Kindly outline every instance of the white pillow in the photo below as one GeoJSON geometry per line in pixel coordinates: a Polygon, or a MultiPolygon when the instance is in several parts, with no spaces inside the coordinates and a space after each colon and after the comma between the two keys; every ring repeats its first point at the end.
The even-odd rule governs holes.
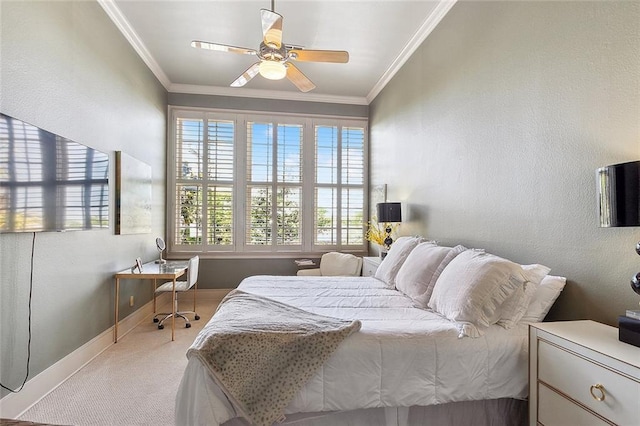
{"type": "Polygon", "coordinates": [[[557,276],[547,275],[541,282],[539,286],[537,286],[531,301],[524,315],[521,319],[521,322],[539,322],[543,321],[555,301],[562,291],[566,283],[566,278],[557,276]]]}
{"type": "Polygon", "coordinates": [[[530,282],[534,283],[536,286],[540,284],[544,278],[547,276],[550,271],[550,268],[546,266],[538,264],[532,264],[528,265],[520,265],[523,269],[528,277],[530,282]]]}
{"type": "Polygon", "coordinates": [[[395,287],[395,280],[398,272],[411,251],[420,243],[424,241],[421,237],[399,237],[391,246],[388,253],[378,267],[374,276],[376,278],[382,281],[391,287],[395,287]]]}
{"type": "Polygon", "coordinates": [[[439,265],[452,248],[439,246],[432,242],[424,242],[417,245],[409,254],[399,270],[396,279],[396,288],[412,298],[424,293],[427,287],[430,283],[432,277],[439,265]]]}
{"type": "Polygon", "coordinates": [[[517,288],[514,292],[502,305],[496,312],[495,317],[498,318],[497,323],[507,329],[512,328],[515,324],[519,322],[524,315],[538,286],[551,269],[541,264],[533,264],[531,265],[521,265],[527,278],[527,282],[521,287],[517,288]]]}
{"type": "Polygon", "coordinates": [[[494,314],[502,304],[518,287],[522,287],[528,278],[520,265],[494,255],[475,250],[467,250],[457,256],[445,267],[437,281],[428,305],[434,311],[457,323],[460,332],[460,336],[479,337],[495,321],[494,314]]]}
{"type": "Polygon", "coordinates": [[[396,277],[396,288],[408,296],[412,298],[417,307],[426,308],[436,282],[441,273],[447,265],[452,259],[467,248],[459,245],[454,248],[438,246],[431,242],[425,242],[417,245],[411,252],[401,267],[396,277]]]}

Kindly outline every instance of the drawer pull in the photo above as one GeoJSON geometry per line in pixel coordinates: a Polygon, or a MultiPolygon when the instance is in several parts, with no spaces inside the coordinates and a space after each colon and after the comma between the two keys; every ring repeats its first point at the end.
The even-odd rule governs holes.
{"type": "Polygon", "coordinates": [[[595,384],[590,387],[590,391],[591,395],[595,400],[600,401],[604,401],[605,399],[605,395],[604,386],[600,384],[595,384]],[[596,396],[596,392],[598,392],[601,394],[598,396],[596,396]]]}

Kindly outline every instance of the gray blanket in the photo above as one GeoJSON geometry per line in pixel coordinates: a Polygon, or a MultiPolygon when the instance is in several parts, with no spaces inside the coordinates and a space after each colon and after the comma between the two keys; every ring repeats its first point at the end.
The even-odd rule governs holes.
{"type": "Polygon", "coordinates": [[[359,330],[361,325],[359,321],[347,321],[314,314],[261,296],[234,290],[221,302],[215,315],[199,334],[187,353],[187,357],[198,357],[209,370],[217,383],[225,393],[241,417],[256,425],[270,425],[283,417],[284,409],[297,393],[331,355],[342,341],[352,333],[359,330]]]}

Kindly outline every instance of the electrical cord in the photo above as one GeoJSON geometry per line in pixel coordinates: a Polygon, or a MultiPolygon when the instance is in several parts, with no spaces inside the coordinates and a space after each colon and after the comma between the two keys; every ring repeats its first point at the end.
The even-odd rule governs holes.
{"type": "Polygon", "coordinates": [[[34,231],[33,235],[31,251],[30,274],[29,290],[28,311],[28,334],[27,357],[26,373],[23,382],[17,390],[12,389],[6,386],[0,382],[0,386],[5,389],[13,393],[17,393],[21,391],[26,383],[29,376],[29,372],[31,351],[31,339],[32,335],[31,328],[32,295],[33,289],[34,254],[36,234],[34,231]]]}

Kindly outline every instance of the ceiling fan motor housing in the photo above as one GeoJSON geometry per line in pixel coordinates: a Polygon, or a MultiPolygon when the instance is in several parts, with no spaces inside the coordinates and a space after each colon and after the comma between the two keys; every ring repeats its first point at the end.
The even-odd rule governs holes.
{"type": "Polygon", "coordinates": [[[283,45],[279,48],[270,47],[263,42],[260,45],[260,49],[257,56],[261,59],[268,60],[280,61],[284,61],[288,59],[288,52],[285,46],[283,45]]]}

